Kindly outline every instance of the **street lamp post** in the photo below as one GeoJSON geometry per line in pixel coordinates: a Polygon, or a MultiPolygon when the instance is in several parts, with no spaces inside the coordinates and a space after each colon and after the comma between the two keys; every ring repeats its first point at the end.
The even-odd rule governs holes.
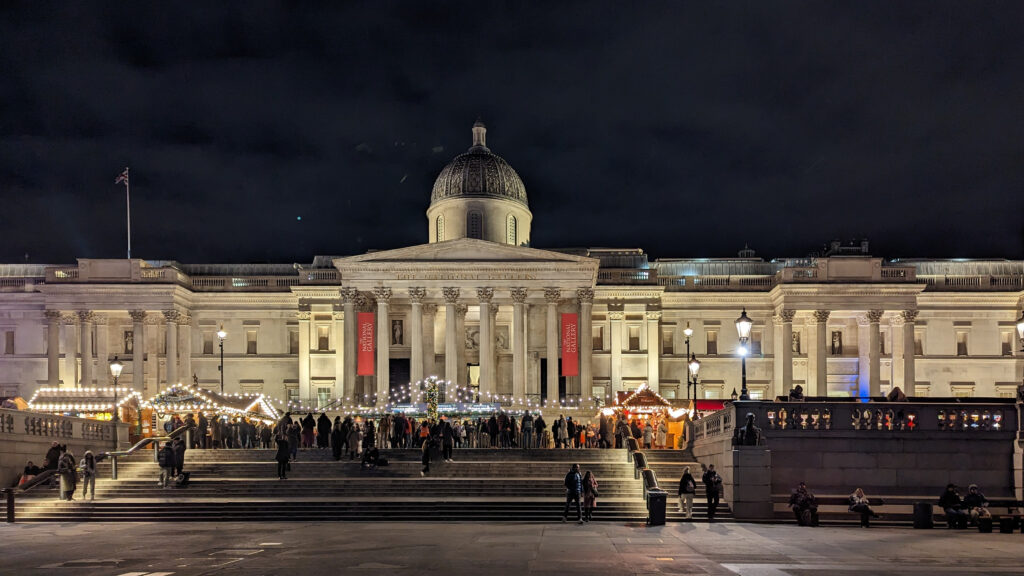
{"type": "Polygon", "coordinates": [[[217,336],[219,340],[220,356],[220,363],[219,367],[220,377],[220,392],[222,396],[224,393],[224,342],[227,336],[222,323],[217,333],[217,336]]]}
{"type": "Polygon", "coordinates": [[[110,371],[113,378],[113,385],[114,395],[112,415],[113,431],[113,438],[115,449],[118,447],[118,424],[120,421],[118,406],[118,381],[123,369],[123,365],[116,355],[114,359],[109,365],[110,371]]]}
{"type": "Polygon", "coordinates": [[[746,314],[744,307],[740,317],[735,321],[739,337],[740,345],[739,352],[741,356],[742,368],[742,374],[740,400],[749,400],[749,395],[747,386],[746,365],[746,358],[749,353],[748,346],[752,322],[746,314]]]}
{"type": "MultiPolygon", "coordinates": [[[[698,391],[698,375],[700,367],[700,363],[693,354],[690,354],[688,365],[688,383],[692,378],[693,388],[693,395],[694,401],[699,400],[698,391]]],[[[689,396],[689,382],[688,384],[688,398],[689,396]]]]}

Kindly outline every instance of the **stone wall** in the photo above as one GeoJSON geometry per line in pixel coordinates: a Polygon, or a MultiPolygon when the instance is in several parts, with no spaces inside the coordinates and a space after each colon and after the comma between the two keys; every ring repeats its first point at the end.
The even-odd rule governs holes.
{"type": "MultiPolygon", "coordinates": [[[[111,423],[32,412],[12,410],[0,410],[0,486],[8,487],[15,483],[28,460],[42,467],[45,454],[54,441],[66,446],[78,460],[87,449],[97,453],[113,450],[113,427],[111,423]]],[[[122,443],[128,439],[130,425],[121,422],[118,436],[122,443]]]]}
{"type": "Polygon", "coordinates": [[[938,495],[948,482],[963,486],[976,483],[989,498],[1012,498],[1021,488],[1017,409],[1014,404],[850,403],[795,403],[739,402],[693,424],[693,453],[702,464],[715,464],[725,483],[725,499],[732,505],[738,518],[759,518],[771,515],[770,495],[787,494],[802,480],[817,494],[848,494],[859,486],[872,495],[938,495]],[[761,446],[733,447],[731,440],[735,425],[742,425],[746,413],[753,413],[764,437],[761,446]]]}

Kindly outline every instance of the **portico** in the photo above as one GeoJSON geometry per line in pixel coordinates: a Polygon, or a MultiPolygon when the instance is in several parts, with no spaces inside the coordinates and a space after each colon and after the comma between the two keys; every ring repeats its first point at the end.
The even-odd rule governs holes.
{"type": "MultiPolygon", "coordinates": [[[[547,393],[542,400],[559,401],[558,370],[560,313],[582,313],[580,325],[589,325],[590,304],[597,276],[598,263],[595,259],[468,238],[334,259],[344,290],[362,293],[375,305],[377,328],[374,392],[377,405],[387,402],[391,389],[433,374],[464,386],[478,387],[479,396],[485,400],[498,396],[541,401],[541,360],[546,365],[543,380],[547,393]],[[402,379],[392,378],[390,367],[392,360],[409,358],[409,377],[402,379]],[[423,313],[429,305],[444,311],[439,318],[423,313]],[[479,366],[478,376],[471,380],[469,366],[479,366]]],[[[579,394],[589,396],[590,384],[581,370],[579,394]]],[[[345,315],[346,333],[354,334],[354,319],[345,315]]]]}

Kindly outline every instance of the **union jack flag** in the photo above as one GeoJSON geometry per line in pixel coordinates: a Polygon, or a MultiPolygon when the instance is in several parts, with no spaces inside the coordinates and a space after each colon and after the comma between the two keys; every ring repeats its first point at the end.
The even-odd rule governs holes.
{"type": "Polygon", "coordinates": [[[129,168],[126,167],[122,173],[115,179],[115,184],[125,183],[127,186],[129,182],[129,168]]]}

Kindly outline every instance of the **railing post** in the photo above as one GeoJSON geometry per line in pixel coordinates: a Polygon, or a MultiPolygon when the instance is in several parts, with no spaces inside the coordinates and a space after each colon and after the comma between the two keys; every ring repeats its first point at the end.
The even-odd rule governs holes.
{"type": "Polygon", "coordinates": [[[8,488],[3,490],[6,497],[6,523],[15,523],[16,518],[15,515],[15,494],[13,489],[8,488]]]}
{"type": "Polygon", "coordinates": [[[111,455],[111,469],[112,479],[117,481],[118,477],[118,472],[117,465],[118,457],[115,455],[111,455]]]}

